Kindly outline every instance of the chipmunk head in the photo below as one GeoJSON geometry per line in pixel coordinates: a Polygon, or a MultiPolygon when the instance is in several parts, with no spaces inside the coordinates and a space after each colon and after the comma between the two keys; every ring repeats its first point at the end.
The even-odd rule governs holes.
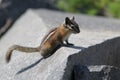
{"type": "Polygon", "coordinates": [[[80,31],[79,26],[76,22],[74,17],[73,15],[72,19],[69,19],[67,16],[65,19],[65,27],[71,31],[71,32],[75,33],[79,33],[80,31]]]}

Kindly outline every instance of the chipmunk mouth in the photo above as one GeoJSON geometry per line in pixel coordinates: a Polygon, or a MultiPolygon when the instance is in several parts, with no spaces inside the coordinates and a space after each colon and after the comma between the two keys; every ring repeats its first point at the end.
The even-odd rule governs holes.
{"type": "Polygon", "coordinates": [[[80,33],[80,31],[73,31],[74,34],[80,33]]]}
{"type": "Polygon", "coordinates": [[[77,29],[72,32],[76,34],[79,33],[81,32],[79,31],[81,30],[77,29]]]}
{"type": "Polygon", "coordinates": [[[78,33],[80,33],[80,30],[75,31],[78,33]]]}

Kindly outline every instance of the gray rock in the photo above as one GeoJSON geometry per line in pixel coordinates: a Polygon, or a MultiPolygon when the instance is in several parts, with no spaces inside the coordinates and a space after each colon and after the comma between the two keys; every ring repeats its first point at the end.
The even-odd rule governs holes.
{"type": "Polygon", "coordinates": [[[72,73],[70,77],[72,77],[72,78],[68,80],[119,80],[120,78],[119,74],[120,76],[120,69],[119,68],[107,65],[102,65],[90,66],[76,65],[75,65],[72,71],[72,73]]]}
{"type": "Polygon", "coordinates": [[[80,26],[81,29],[89,30],[98,32],[101,31],[110,31],[114,32],[112,31],[119,32],[120,30],[120,26],[119,28],[120,22],[120,20],[118,19],[108,18],[102,17],[90,16],[82,14],[76,14],[68,13],[57,11],[49,10],[45,9],[42,9],[38,10],[32,10],[41,17],[42,17],[45,22],[46,24],[47,22],[48,27],[55,26],[59,26],[57,25],[58,23],[61,24],[61,23],[64,19],[64,18],[68,16],[69,17],[75,16],[75,20],[77,21],[80,26]]]}
{"type": "Polygon", "coordinates": [[[100,44],[95,45],[87,48],[78,53],[74,54],[70,56],[69,56],[67,64],[67,67],[65,68],[65,72],[63,76],[63,80],[70,80],[70,77],[72,72],[71,72],[74,66],[74,65],[78,64],[87,65],[87,66],[94,65],[92,66],[97,65],[111,65],[117,67],[119,67],[120,69],[120,57],[119,59],[120,53],[119,55],[120,51],[120,37],[115,38],[110,40],[108,40],[100,44]]]}
{"type": "MultiPolygon", "coordinates": [[[[51,12],[46,10],[40,10],[41,14],[43,11],[47,14],[42,14],[38,16],[38,14],[32,10],[28,10],[25,14],[20,17],[8,32],[4,35],[0,41],[0,80],[60,80],[64,74],[64,70],[66,66],[72,68],[77,63],[81,62],[81,65],[88,64],[95,64],[99,63],[99,61],[103,63],[102,59],[106,57],[105,56],[104,51],[108,56],[110,52],[111,53],[111,57],[109,57],[108,62],[110,59],[111,63],[113,58],[113,62],[115,62],[116,61],[119,65],[119,58],[119,54],[117,53],[119,49],[119,38],[113,39],[114,40],[105,41],[109,43],[105,45],[101,44],[101,42],[105,42],[103,41],[114,38],[120,35],[120,32],[118,32],[119,28],[118,24],[119,24],[117,20],[113,20],[109,22],[106,18],[105,22],[107,25],[107,21],[115,26],[116,26],[114,30],[112,31],[111,25],[110,30],[111,31],[108,30],[107,32],[107,28],[109,28],[109,24],[105,30],[101,31],[98,30],[101,28],[95,27],[93,31],[93,26],[89,31],[86,26],[86,28],[81,28],[81,33],[79,34],[71,35],[69,39],[71,43],[75,43],[75,46],[71,47],[63,47],[61,48],[57,51],[50,57],[44,60],[40,61],[41,57],[39,53],[27,54],[18,51],[14,51],[11,60],[9,64],[6,64],[5,59],[6,52],[10,46],[16,44],[24,46],[34,47],[39,46],[40,43],[45,34],[49,31],[49,29],[54,27],[52,23],[53,22],[57,24],[55,27],[59,26],[64,20],[64,18],[68,15],[70,16],[75,14],[64,13],[52,11],[51,12]],[[49,16],[53,19],[51,20],[42,16],[49,16]],[[51,27],[45,26],[48,25],[47,19],[52,26],[51,27]],[[21,70],[26,70],[18,75],[15,74],[21,72],[21,70]],[[96,44],[102,45],[98,48],[96,44]],[[60,23],[56,22],[56,19],[61,22],[60,23]],[[93,48],[88,48],[89,46],[93,46],[93,48]],[[70,57],[73,59],[70,59],[69,55],[73,55],[70,57]],[[115,60],[113,57],[112,59],[112,54],[114,58],[115,56],[115,60]],[[99,56],[103,58],[98,58],[99,56]],[[33,66],[31,69],[31,65],[33,66]],[[68,61],[67,62],[67,57],[68,59],[68,61]],[[104,52],[101,51],[103,50],[104,52]],[[77,54],[74,53],[79,53],[77,54]],[[85,53],[83,54],[80,53],[85,53]],[[71,54],[76,54],[74,55],[71,54]]],[[[76,17],[76,21],[81,23],[80,24],[85,26],[85,21],[87,26],[91,25],[87,25],[87,21],[88,23],[90,19],[90,16],[88,21],[88,18],[82,15],[78,15],[74,17],[76,17]],[[81,17],[81,20],[85,18],[84,23],[80,20],[77,16],[81,17]]],[[[91,17],[93,21],[96,26],[98,25],[95,21],[97,20],[99,24],[103,23],[100,21],[103,19],[96,18],[96,19],[95,19],[91,17]]],[[[104,24],[101,26],[105,27],[104,24]]]]}
{"type": "Polygon", "coordinates": [[[91,76],[91,80],[119,80],[120,78],[119,74],[120,76],[120,69],[116,67],[104,65],[99,65],[101,66],[89,66],[89,68],[91,76]]]}
{"type": "Polygon", "coordinates": [[[71,79],[68,80],[90,80],[89,76],[90,78],[90,72],[88,68],[87,67],[87,66],[82,65],[78,64],[80,65],[75,65],[73,68],[71,76],[71,79]]]}
{"type": "Polygon", "coordinates": [[[54,3],[55,5],[55,0],[0,0],[0,39],[8,30],[8,28],[9,30],[12,26],[17,20],[22,15],[30,8],[38,9],[39,8],[44,8],[58,10],[55,6],[54,3]],[[8,22],[6,21],[10,18],[11,19],[9,24],[7,24],[8,22]]]}

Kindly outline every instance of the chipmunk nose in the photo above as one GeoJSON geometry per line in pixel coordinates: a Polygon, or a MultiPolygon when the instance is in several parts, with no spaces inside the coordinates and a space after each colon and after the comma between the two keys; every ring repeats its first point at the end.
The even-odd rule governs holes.
{"type": "Polygon", "coordinates": [[[77,33],[80,33],[80,30],[78,30],[77,33]]]}
{"type": "Polygon", "coordinates": [[[79,28],[75,30],[74,33],[80,33],[80,29],[79,28]]]}
{"type": "Polygon", "coordinates": [[[78,26],[78,29],[75,31],[78,33],[80,33],[80,30],[78,26]]]}

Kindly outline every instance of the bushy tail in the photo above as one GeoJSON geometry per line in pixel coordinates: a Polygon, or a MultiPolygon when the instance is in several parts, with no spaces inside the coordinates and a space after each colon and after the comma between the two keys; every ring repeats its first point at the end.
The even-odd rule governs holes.
{"type": "Polygon", "coordinates": [[[10,61],[11,57],[13,51],[15,50],[28,53],[35,52],[39,52],[39,49],[38,48],[26,47],[21,46],[17,45],[14,45],[10,47],[7,52],[6,57],[6,62],[8,63],[10,61]]]}

